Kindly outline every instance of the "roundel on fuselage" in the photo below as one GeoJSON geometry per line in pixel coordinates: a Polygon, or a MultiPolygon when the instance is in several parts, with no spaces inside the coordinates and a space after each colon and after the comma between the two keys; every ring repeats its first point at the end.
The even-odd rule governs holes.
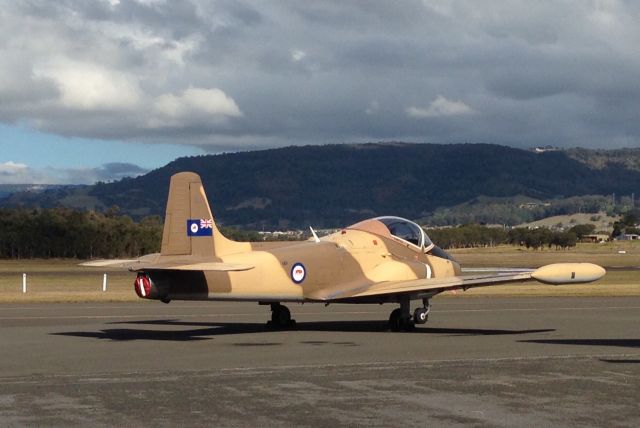
{"type": "Polygon", "coordinates": [[[303,282],[306,277],[306,269],[303,264],[298,262],[299,263],[296,263],[292,266],[290,274],[291,278],[294,283],[299,284],[303,282]]]}

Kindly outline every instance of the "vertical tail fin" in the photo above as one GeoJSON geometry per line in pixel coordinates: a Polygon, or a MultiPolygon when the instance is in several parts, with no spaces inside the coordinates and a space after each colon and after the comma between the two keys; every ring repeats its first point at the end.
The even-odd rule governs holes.
{"type": "Polygon", "coordinates": [[[214,221],[200,177],[196,174],[191,172],[182,172],[172,176],[171,179],[162,240],[161,255],[166,256],[188,255],[199,257],[210,258],[244,250],[245,245],[225,238],[219,231],[214,221]]]}

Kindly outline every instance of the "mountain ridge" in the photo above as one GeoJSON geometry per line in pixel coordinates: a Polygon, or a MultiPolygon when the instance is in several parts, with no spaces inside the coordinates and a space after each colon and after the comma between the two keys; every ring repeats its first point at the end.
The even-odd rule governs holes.
{"type": "MultiPolygon", "coordinates": [[[[104,210],[116,204],[122,213],[138,218],[148,215],[163,215],[170,175],[182,171],[193,171],[201,176],[216,218],[222,224],[257,228],[274,228],[301,227],[311,224],[318,227],[337,227],[377,215],[398,215],[413,219],[425,216],[440,207],[454,206],[482,195],[492,197],[525,196],[537,199],[597,194],[630,194],[640,187],[640,171],[619,162],[608,163],[602,160],[603,151],[599,151],[597,168],[590,164],[589,152],[554,151],[539,153],[505,146],[486,144],[418,144],[391,142],[316,146],[293,146],[283,148],[178,158],[162,167],[143,175],[114,182],[68,189],[53,189],[37,195],[14,194],[0,202],[2,206],[60,206],[104,210]]],[[[640,155],[631,149],[634,156],[640,155]]]]}

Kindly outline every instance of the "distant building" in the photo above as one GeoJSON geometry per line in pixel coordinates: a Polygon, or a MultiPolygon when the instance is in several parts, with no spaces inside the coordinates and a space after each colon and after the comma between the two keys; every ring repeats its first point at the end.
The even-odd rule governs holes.
{"type": "Polygon", "coordinates": [[[610,239],[609,235],[605,234],[591,234],[587,235],[584,235],[581,240],[581,242],[588,243],[601,243],[606,242],[610,239]]]}
{"type": "Polygon", "coordinates": [[[617,237],[617,240],[640,240],[640,235],[638,234],[629,234],[623,233],[617,237]]]}
{"type": "Polygon", "coordinates": [[[531,149],[536,153],[541,153],[553,151],[560,151],[560,148],[549,145],[545,145],[547,146],[539,146],[531,149]]]}
{"type": "Polygon", "coordinates": [[[527,203],[522,203],[518,205],[519,208],[530,209],[534,209],[538,207],[547,207],[551,206],[551,202],[525,202],[527,203]]]}

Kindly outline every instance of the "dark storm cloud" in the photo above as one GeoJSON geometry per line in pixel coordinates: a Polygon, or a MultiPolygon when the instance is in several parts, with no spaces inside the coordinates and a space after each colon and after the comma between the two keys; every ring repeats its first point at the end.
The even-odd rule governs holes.
{"type": "Polygon", "coordinates": [[[101,180],[114,180],[126,177],[134,177],[148,172],[148,170],[134,164],[115,162],[113,163],[108,163],[92,170],[96,175],[97,178],[101,180]]]}
{"type": "Polygon", "coordinates": [[[637,2],[613,1],[501,2],[449,1],[255,2],[233,1],[111,1],[1,2],[0,52],[5,60],[0,65],[0,120],[6,123],[22,123],[46,131],[71,136],[153,142],[174,142],[227,150],[294,144],[387,140],[446,142],[491,142],[521,146],[544,144],[599,147],[640,146],[640,85],[636,84],[640,69],[640,6],[637,2]]]}

